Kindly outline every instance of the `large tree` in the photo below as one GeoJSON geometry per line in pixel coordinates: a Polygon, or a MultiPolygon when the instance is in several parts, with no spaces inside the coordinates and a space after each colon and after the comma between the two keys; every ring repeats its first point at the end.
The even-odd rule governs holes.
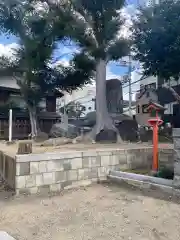
{"type": "Polygon", "coordinates": [[[125,4],[125,0],[71,0],[62,2],[62,1],[52,3],[52,0],[47,0],[48,4],[54,9],[57,16],[65,8],[68,13],[68,17],[71,18],[71,23],[68,28],[69,35],[80,47],[82,51],[90,60],[94,62],[95,66],[94,71],[95,69],[96,93],[96,124],[92,132],[92,137],[94,140],[100,132],[110,130],[117,133],[118,138],[119,134],[111,118],[108,113],[106,98],[106,67],[108,62],[112,60],[117,60],[127,54],[129,49],[128,41],[119,36],[120,30],[124,23],[124,19],[122,18],[121,11],[125,4]]]}
{"type": "MultiPolygon", "coordinates": [[[[153,75],[154,76],[158,76],[158,79],[161,80],[169,81],[173,79],[178,80],[180,76],[180,70],[179,66],[180,58],[180,20],[179,16],[180,10],[180,1],[168,0],[164,1],[160,1],[160,3],[150,8],[140,9],[138,14],[134,22],[133,29],[132,27],[134,45],[135,59],[141,62],[143,67],[145,76],[153,75]]],[[[179,103],[180,103],[180,98],[176,92],[171,87],[165,86],[169,88],[179,103]]]]}
{"type": "Polygon", "coordinates": [[[40,100],[44,97],[47,92],[56,88],[70,91],[86,83],[89,79],[89,74],[91,71],[91,67],[88,63],[85,68],[84,65],[88,60],[82,54],[76,54],[71,62],[71,67],[64,67],[60,64],[55,68],[50,65],[50,61],[52,57],[53,52],[56,48],[57,41],[65,40],[65,28],[66,22],[61,21],[59,16],[58,19],[58,27],[61,23],[61,28],[58,28],[58,38],[56,33],[57,29],[55,19],[51,17],[51,11],[39,12],[30,1],[9,0],[9,1],[4,0],[0,4],[0,31],[9,34],[13,34],[19,38],[19,48],[14,51],[14,56],[10,58],[1,57],[0,66],[0,75],[8,75],[12,74],[20,87],[21,93],[27,105],[29,111],[31,126],[32,136],[35,137],[38,135],[37,113],[37,106],[40,100]]]}

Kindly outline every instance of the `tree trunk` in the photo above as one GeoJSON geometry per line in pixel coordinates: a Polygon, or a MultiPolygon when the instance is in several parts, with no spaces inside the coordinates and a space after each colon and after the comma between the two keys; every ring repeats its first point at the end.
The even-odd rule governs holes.
{"type": "Polygon", "coordinates": [[[36,107],[32,107],[28,106],[29,114],[30,118],[31,130],[31,135],[32,139],[36,138],[38,135],[38,129],[37,116],[36,107]]]}
{"type": "Polygon", "coordinates": [[[118,141],[122,141],[120,137],[118,129],[115,126],[112,119],[109,114],[108,111],[106,97],[106,61],[104,60],[99,60],[96,66],[96,124],[93,129],[91,133],[91,137],[95,140],[97,135],[102,131],[108,131],[108,130],[112,131],[116,133],[117,139],[118,141]]]}

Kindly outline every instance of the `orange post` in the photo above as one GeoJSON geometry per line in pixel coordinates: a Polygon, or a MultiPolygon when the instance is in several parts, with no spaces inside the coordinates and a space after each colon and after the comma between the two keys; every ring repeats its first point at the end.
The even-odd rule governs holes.
{"type": "Polygon", "coordinates": [[[148,122],[153,128],[153,159],[152,170],[156,172],[158,171],[158,127],[164,122],[159,118],[158,113],[160,110],[164,110],[164,107],[156,103],[151,102],[148,107],[147,110],[152,114],[150,115],[154,117],[150,119],[149,118],[148,122]]]}
{"type": "Polygon", "coordinates": [[[153,119],[149,119],[148,121],[149,123],[153,128],[153,159],[152,170],[156,172],[158,171],[158,129],[159,125],[161,125],[163,121],[156,116],[157,117],[153,119]]]}
{"type": "Polygon", "coordinates": [[[158,122],[156,122],[153,126],[153,171],[157,172],[158,170],[158,122]]]}

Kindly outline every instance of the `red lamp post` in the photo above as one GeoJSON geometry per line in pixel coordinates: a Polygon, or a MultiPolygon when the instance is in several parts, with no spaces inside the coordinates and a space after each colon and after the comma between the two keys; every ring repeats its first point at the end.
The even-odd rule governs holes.
{"type": "Polygon", "coordinates": [[[151,102],[150,102],[147,108],[147,111],[150,112],[151,117],[153,117],[148,120],[149,125],[153,127],[153,163],[152,167],[154,172],[157,172],[158,170],[158,130],[159,126],[164,122],[159,118],[159,111],[164,110],[164,107],[159,104],[151,102]]]}

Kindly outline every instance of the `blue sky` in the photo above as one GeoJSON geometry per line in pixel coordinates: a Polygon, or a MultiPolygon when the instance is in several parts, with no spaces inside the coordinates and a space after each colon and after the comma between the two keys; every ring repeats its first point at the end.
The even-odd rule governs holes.
{"type": "MultiPolygon", "coordinates": [[[[127,67],[123,67],[117,62],[112,62],[108,64],[107,69],[107,79],[114,78],[120,78],[127,73],[128,70],[127,67]]],[[[72,56],[71,53],[76,50],[75,46],[70,46],[72,47],[66,46],[64,46],[60,44],[58,44],[58,48],[54,54],[54,59],[56,59],[60,57],[58,56],[62,56],[59,60],[63,61],[64,63],[68,63],[68,61],[71,57],[72,56]]],[[[17,43],[18,43],[18,39],[16,37],[12,36],[7,36],[2,34],[1,36],[0,34],[0,54],[5,53],[5,55],[9,48],[13,48],[14,44],[17,43]]],[[[134,3],[136,6],[137,0],[128,0],[128,4],[130,4],[129,11],[133,12],[134,7],[134,3]]],[[[128,92],[128,88],[125,88],[124,90],[124,94],[125,94],[124,98],[127,99],[128,95],[126,93],[128,92]]],[[[138,85],[136,84],[135,84],[131,87],[133,87],[133,91],[135,91],[138,89],[138,85]]],[[[136,81],[138,79],[132,79],[132,81],[136,81]]]]}
{"type": "Polygon", "coordinates": [[[17,38],[13,36],[14,35],[9,36],[2,34],[0,36],[0,44],[4,44],[5,45],[10,44],[16,42],[17,42],[17,38]]]}
{"type": "MultiPolygon", "coordinates": [[[[110,62],[107,67],[107,79],[116,78],[120,78],[127,73],[128,70],[127,67],[121,67],[119,63],[117,62],[110,62]]],[[[62,56],[60,59],[61,62],[67,63],[71,56],[71,54],[74,50],[75,49],[72,45],[72,47],[65,47],[60,44],[58,44],[58,49],[54,54],[54,59],[56,59],[60,56],[62,56]]],[[[9,47],[11,47],[13,48],[15,43],[18,43],[18,39],[13,36],[8,36],[8,37],[4,35],[0,35],[0,54],[2,49],[3,51],[2,53],[6,54],[8,51],[9,47]]],[[[133,93],[133,100],[135,97],[135,93],[138,88],[139,88],[139,84],[134,84],[132,85],[133,93]]],[[[124,99],[128,100],[128,87],[127,87],[125,88],[124,89],[124,99]]]]}
{"type": "MultiPolygon", "coordinates": [[[[69,47],[65,47],[60,44],[58,44],[58,49],[54,54],[55,59],[61,56],[63,56],[59,59],[67,60],[68,61],[71,56],[71,50],[73,53],[74,49],[74,46],[69,47]]],[[[127,68],[125,67],[120,67],[118,63],[110,63],[109,66],[109,70],[115,75],[123,75],[127,72],[127,68]]],[[[16,37],[12,36],[7,36],[2,34],[1,36],[0,34],[0,44],[7,46],[14,43],[18,43],[18,39],[16,37]]]]}

